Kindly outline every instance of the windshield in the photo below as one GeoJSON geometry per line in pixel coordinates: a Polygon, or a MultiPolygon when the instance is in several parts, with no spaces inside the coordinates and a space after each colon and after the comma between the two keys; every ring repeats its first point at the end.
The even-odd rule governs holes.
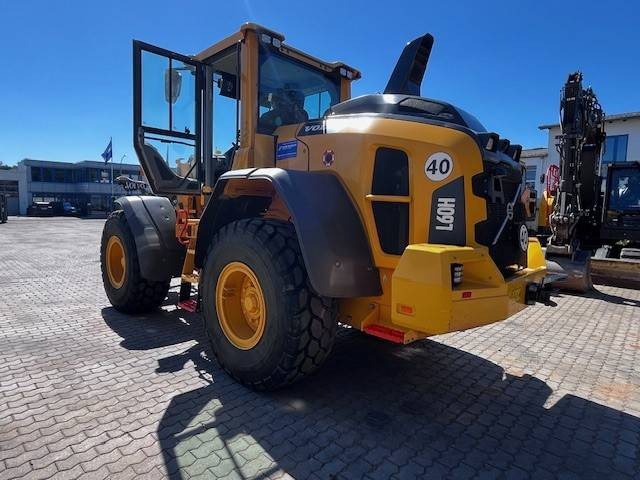
{"type": "Polygon", "coordinates": [[[633,210],[640,211],[640,169],[625,169],[611,170],[611,182],[610,203],[609,208],[612,210],[633,210]]]}
{"type": "Polygon", "coordinates": [[[261,49],[260,55],[259,88],[259,116],[258,129],[259,133],[272,134],[277,127],[284,125],[301,123],[311,120],[322,118],[330,107],[338,103],[340,99],[340,84],[339,77],[332,72],[325,72],[283,55],[267,49],[261,49]]]}

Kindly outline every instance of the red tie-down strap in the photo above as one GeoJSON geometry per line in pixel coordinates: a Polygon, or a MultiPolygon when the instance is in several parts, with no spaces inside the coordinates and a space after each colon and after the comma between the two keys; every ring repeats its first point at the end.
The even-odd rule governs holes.
{"type": "Polygon", "coordinates": [[[183,209],[178,209],[176,219],[176,224],[178,228],[178,233],[177,238],[178,242],[187,247],[189,243],[188,232],[188,212],[183,209]]]}

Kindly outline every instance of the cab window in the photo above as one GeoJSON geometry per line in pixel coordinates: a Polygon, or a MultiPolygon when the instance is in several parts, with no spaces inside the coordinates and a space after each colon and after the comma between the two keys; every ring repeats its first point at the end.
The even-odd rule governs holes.
{"type": "Polygon", "coordinates": [[[636,169],[620,169],[613,171],[611,179],[610,204],[610,209],[619,211],[630,210],[640,210],[640,172],[636,169]]]}
{"type": "Polygon", "coordinates": [[[340,79],[334,72],[326,72],[304,64],[284,55],[268,49],[261,49],[259,60],[259,118],[258,127],[259,133],[272,134],[275,129],[282,125],[298,124],[311,120],[322,118],[330,107],[339,102],[340,98],[340,79]]]}

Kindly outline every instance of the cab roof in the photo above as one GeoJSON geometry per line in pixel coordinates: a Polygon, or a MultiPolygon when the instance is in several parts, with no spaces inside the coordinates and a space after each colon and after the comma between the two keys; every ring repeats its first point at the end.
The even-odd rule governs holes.
{"type": "Polygon", "coordinates": [[[356,69],[342,62],[326,62],[295,48],[285,44],[285,35],[255,23],[246,22],[242,25],[239,31],[227,37],[195,55],[192,58],[199,61],[203,61],[243,40],[249,31],[255,32],[262,41],[269,42],[283,53],[306,63],[320,68],[327,71],[332,71],[343,69],[351,74],[351,79],[354,80],[361,78],[361,73],[356,69]]]}

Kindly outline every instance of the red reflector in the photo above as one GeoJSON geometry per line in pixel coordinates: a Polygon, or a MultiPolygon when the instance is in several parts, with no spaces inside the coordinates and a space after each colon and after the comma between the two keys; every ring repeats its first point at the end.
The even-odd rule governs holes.
{"type": "Polygon", "coordinates": [[[462,293],[462,298],[471,298],[472,294],[472,292],[470,291],[465,291],[463,292],[462,293]]]}
{"type": "Polygon", "coordinates": [[[412,306],[405,305],[401,304],[398,304],[398,312],[403,314],[412,315],[414,314],[414,310],[412,306]]]}
{"type": "Polygon", "coordinates": [[[192,299],[187,300],[178,302],[178,307],[191,313],[195,313],[197,310],[197,300],[193,299],[192,299]]]}
{"type": "Polygon", "coordinates": [[[379,325],[369,325],[364,328],[365,332],[369,334],[392,342],[397,343],[404,343],[404,332],[379,325]]]}

